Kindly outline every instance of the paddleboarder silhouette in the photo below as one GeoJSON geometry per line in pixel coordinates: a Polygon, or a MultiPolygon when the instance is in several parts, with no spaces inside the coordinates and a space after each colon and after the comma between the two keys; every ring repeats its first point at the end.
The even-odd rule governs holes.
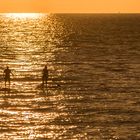
{"type": "Polygon", "coordinates": [[[9,88],[10,86],[11,78],[10,77],[11,73],[13,76],[13,74],[9,68],[7,65],[7,67],[4,71],[4,75],[5,83],[5,88],[6,86],[7,81],[9,84],[9,88]]]}

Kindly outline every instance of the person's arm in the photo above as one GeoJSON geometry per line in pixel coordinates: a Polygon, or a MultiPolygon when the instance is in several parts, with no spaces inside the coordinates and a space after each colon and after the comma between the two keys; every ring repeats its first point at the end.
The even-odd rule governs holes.
{"type": "Polygon", "coordinates": [[[10,73],[14,76],[13,72],[11,70],[10,73]]]}
{"type": "Polygon", "coordinates": [[[11,73],[13,76],[15,75],[11,72],[11,73]]]}

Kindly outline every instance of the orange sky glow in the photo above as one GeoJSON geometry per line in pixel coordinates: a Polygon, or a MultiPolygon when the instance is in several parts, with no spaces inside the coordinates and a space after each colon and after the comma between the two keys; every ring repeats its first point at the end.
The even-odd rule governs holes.
{"type": "Polygon", "coordinates": [[[119,13],[117,12],[124,13],[140,13],[140,0],[0,0],[0,13],[16,13],[20,12],[25,13],[37,13],[35,12],[44,13],[119,13]]]}

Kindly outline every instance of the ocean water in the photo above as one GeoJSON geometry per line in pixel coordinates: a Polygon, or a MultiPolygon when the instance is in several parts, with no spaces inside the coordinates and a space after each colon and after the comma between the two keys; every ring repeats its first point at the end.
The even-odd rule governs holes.
{"type": "Polygon", "coordinates": [[[140,139],[140,15],[138,14],[80,14],[33,14],[28,15],[10,14],[1,14],[0,17],[0,139],[7,140],[13,139],[40,140],[46,139],[55,140],[117,140],[135,140],[140,139]],[[11,77],[11,84],[10,88],[5,88],[3,77],[3,72],[7,64],[15,75],[11,77]],[[41,88],[41,82],[42,70],[46,64],[48,66],[49,76],[47,87],[41,88]]]}

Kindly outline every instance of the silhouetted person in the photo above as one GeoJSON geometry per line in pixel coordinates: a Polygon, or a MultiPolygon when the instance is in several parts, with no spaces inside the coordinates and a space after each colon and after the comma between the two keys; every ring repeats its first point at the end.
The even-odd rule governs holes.
{"type": "Polygon", "coordinates": [[[4,75],[5,83],[5,88],[6,86],[6,82],[8,82],[10,87],[10,79],[11,81],[10,77],[10,73],[11,75],[12,73],[8,66],[7,67],[4,71],[4,75]]]}
{"type": "Polygon", "coordinates": [[[44,82],[47,86],[48,76],[48,71],[47,66],[45,66],[42,73],[42,82],[44,87],[44,82]]]}

